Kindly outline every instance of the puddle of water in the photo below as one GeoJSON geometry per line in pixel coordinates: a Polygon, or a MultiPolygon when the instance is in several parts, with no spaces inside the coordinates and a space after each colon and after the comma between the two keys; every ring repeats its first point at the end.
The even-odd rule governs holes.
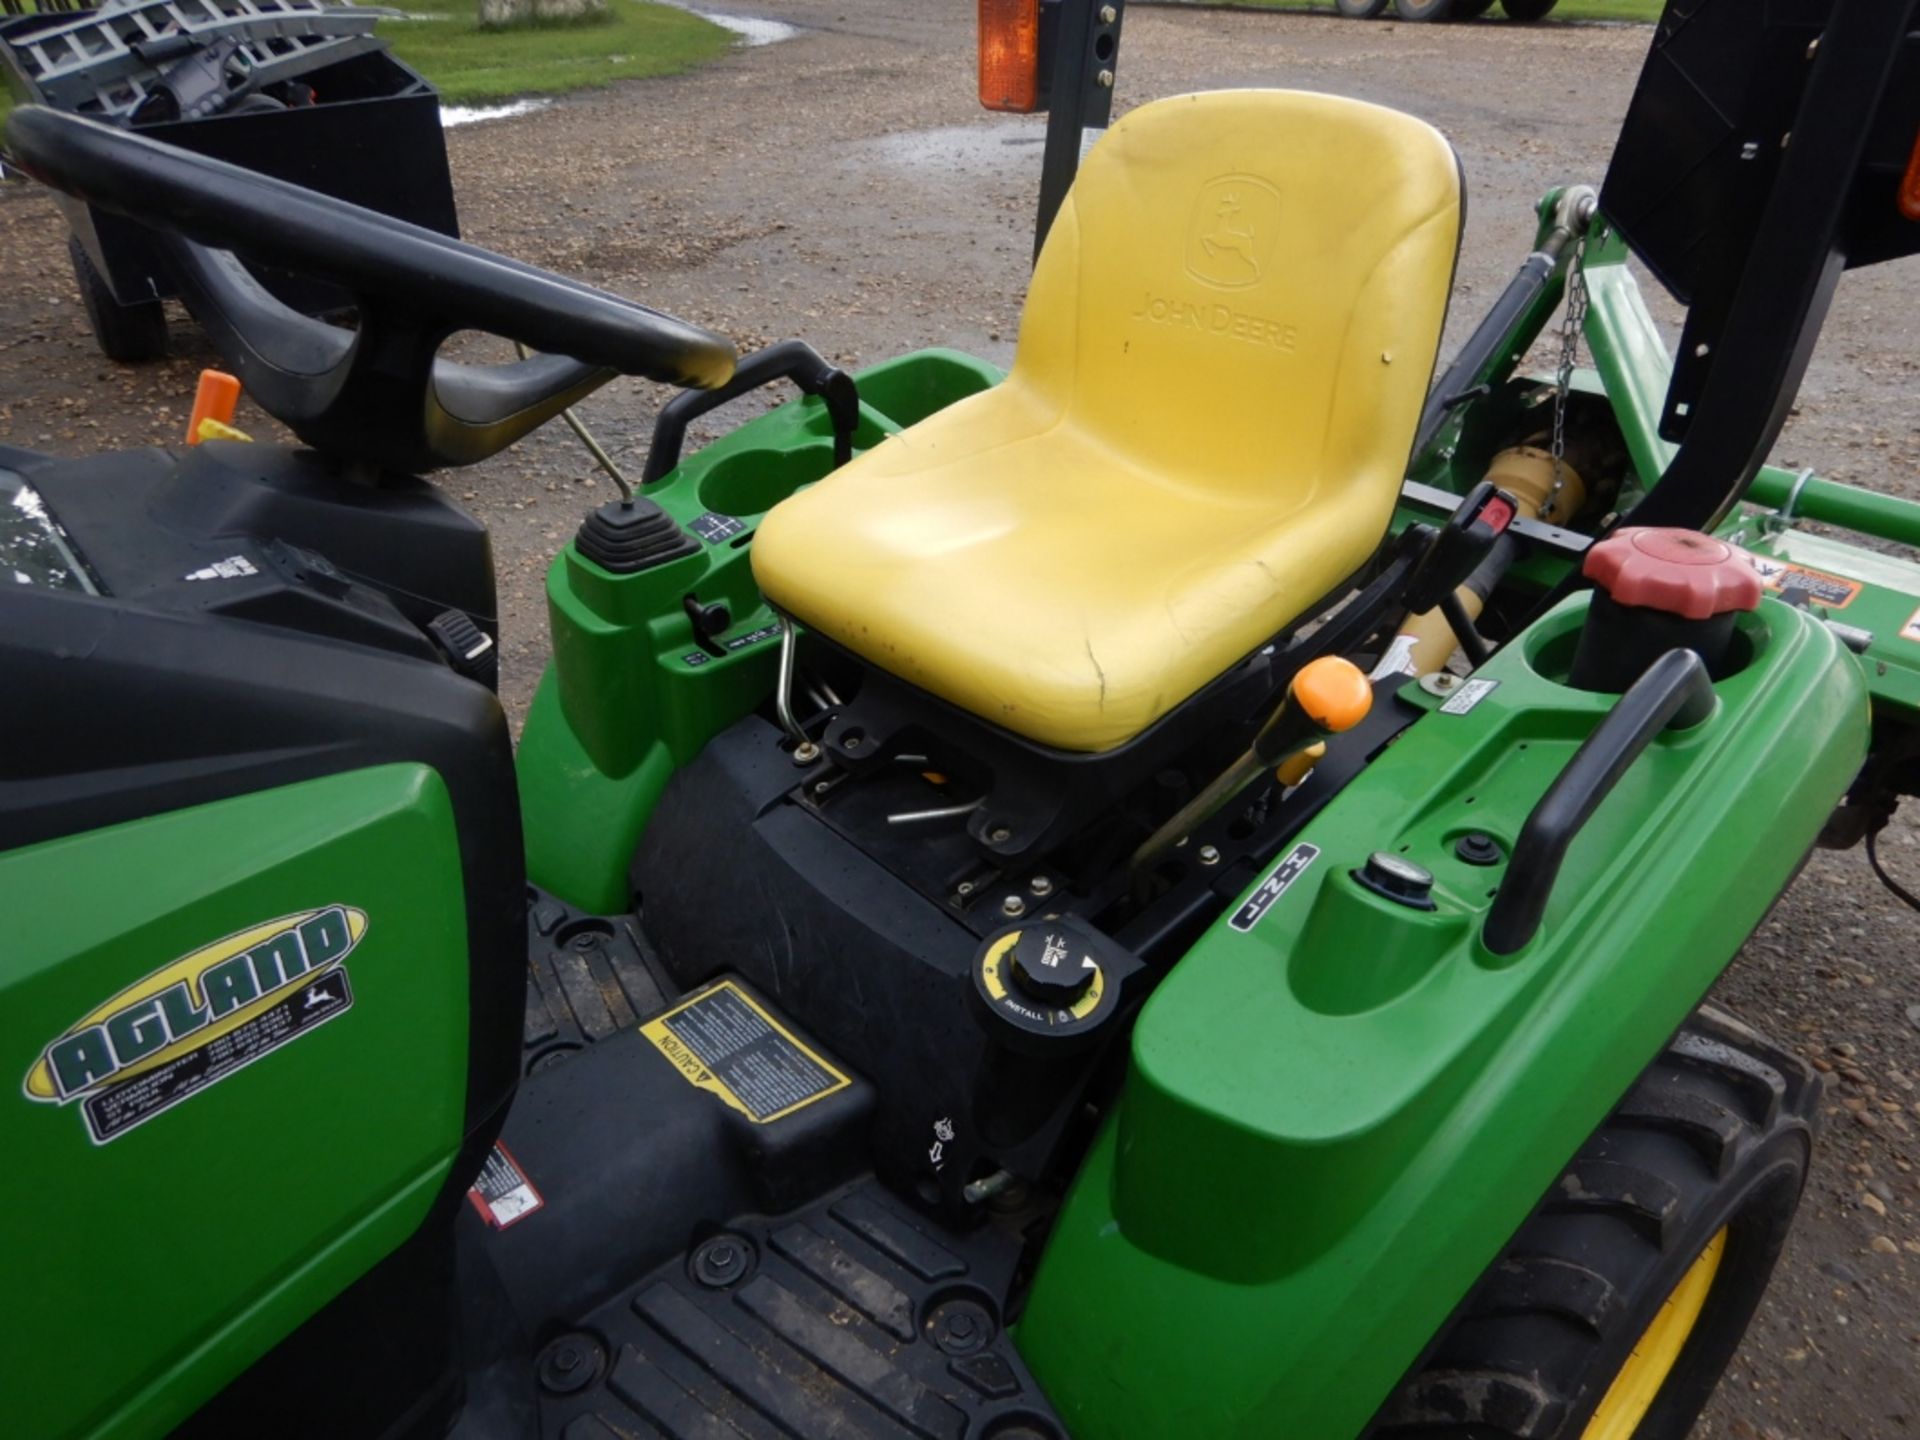
{"type": "Polygon", "coordinates": [[[788,23],[767,19],[737,16],[695,10],[700,16],[741,36],[745,46],[752,47],[775,43],[793,38],[800,33],[799,28],[788,23]]]}
{"type": "Polygon", "coordinates": [[[667,0],[672,3],[740,36],[744,46],[750,48],[775,43],[793,38],[801,33],[799,27],[776,20],[714,12],[699,9],[684,0],[667,0]]]}
{"type": "Polygon", "coordinates": [[[443,128],[508,118],[544,109],[553,102],[549,98],[530,98],[499,105],[474,107],[442,105],[441,112],[443,128]]]}
{"type": "MultiPolygon", "coordinates": [[[[793,38],[801,33],[799,27],[780,21],[694,10],[689,4],[680,6],[740,36],[744,47],[757,47],[793,38]]],[[[513,117],[542,109],[552,103],[550,99],[534,98],[493,106],[441,106],[443,128],[513,117]]]]}
{"type": "Polygon", "coordinates": [[[1002,174],[1012,165],[1037,164],[1037,148],[1045,139],[1043,128],[1028,120],[1009,120],[891,134],[871,142],[883,164],[914,171],[934,169],[957,174],[1002,174]]]}

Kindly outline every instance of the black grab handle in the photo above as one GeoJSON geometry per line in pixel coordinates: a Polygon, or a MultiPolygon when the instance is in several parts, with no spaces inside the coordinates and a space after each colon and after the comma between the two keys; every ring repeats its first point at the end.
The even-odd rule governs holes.
{"type": "Polygon", "coordinates": [[[859,396],[854,380],[800,340],[787,340],[773,344],[738,361],[728,382],[711,390],[682,392],[659,412],[642,476],[643,486],[664,477],[680,463],[687,425],[694,419],[754,389],[781,379],[790,379],[805,393],[822,397],[834,427],[834,466],[845,465],[852,457],[853,440],[859,419],[859,396]]]}
{"type": "Polygon", "coordinates": [[[1583,744],[1530,813],[1514,849],[1514,859],[1483,927],[1483,941],[1494,955],[1508,955],[1524,946],[1537,932],[1567,852],[1574,838],[1634,761],[1676,717],[1683,726],[1700,722],[1711,710],[1715,699],[1705,667],[1693,650],[1672,649],[1655,661],[1620,699],[1583,744]]]}

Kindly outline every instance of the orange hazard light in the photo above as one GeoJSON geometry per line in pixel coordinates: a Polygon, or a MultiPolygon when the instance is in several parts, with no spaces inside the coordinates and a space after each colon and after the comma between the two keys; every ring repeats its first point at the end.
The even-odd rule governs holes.
{"type": "MultiPolygon", "coordinates": [[[[1898,199],[1899,208],[1903,216],[1911,221],[1920,222],[1920,134],[1917,134],[1914,148],[1900,187],[1898,199]]],[[[985,68],[982,61],[982,80],[984,97],[985,68]]],[[[982,0],[983,18],[988,0],[982,0]]]]}
{"type": "Polygon", "coordinates": [[[1040,0],[978,0],[978,89],[980,102],[987,110],[1029,114],[1039,108],[1040,0]]]}

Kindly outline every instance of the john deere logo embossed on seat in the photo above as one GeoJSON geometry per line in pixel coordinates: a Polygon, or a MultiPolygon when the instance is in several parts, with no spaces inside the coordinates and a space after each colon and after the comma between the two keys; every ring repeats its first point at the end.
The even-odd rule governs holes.
{"type": "Polygon", "coordinates": [[[1218,288],[1239,289],[1260,282],[1274,246],[1280,213],[1280,198],[1269,184],[1252,176],[1233,175],[1212,180],[1200,192],[1191,215],[1186,253],[1186,268],[1196,279],[1218,288]]]}

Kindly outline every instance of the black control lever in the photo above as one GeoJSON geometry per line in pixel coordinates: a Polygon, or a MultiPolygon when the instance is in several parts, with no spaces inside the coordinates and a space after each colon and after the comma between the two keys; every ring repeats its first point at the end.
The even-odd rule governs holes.
{"type": "Polygon", "coordinates": [[[1419,614],[1441,605],[1486,559],[1519,511],[1513,498],[1484,480],[1471,489],[1430,544],[1408,581],[1405,602],[1410,613],[1419,614]]]}

